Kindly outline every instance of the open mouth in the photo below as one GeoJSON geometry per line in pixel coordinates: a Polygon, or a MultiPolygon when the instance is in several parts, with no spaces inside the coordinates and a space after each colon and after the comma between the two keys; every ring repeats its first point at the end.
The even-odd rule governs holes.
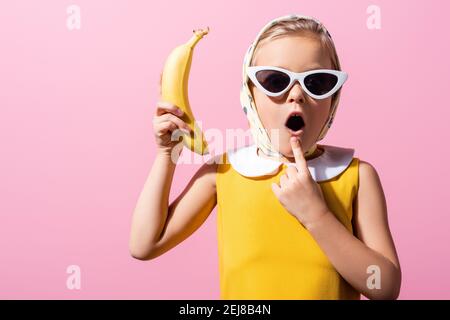
{"type": "Polygon", "coordinates": [[[299,113],[294,113],[290,115],[285,124],[286,127],[290,130],[295,133],[298,131],[299,131],[304,128],[305,124],[304,120],[301,114],[299,113]]]}

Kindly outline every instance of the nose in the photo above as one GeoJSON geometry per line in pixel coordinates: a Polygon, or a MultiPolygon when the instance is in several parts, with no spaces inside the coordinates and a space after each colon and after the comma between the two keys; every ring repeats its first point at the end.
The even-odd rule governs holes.
{"type": "Polygon", "coordinates": [[[295,81],[291,88],[288,92],[288,98],[287,102],[291,103],[294,101],[298,103],[304,103],[305,101],[305,94],[303,90],[303,89],[298,81],[295,81]]]}

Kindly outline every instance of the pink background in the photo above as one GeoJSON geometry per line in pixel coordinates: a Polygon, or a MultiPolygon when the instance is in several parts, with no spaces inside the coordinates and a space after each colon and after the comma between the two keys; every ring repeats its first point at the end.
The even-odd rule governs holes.
{"type": "MultiPolygon", "coordinates": [[[[152,119],[157,98],[157,83],[165,58],[172,48],[190,38],[193,28],[210,27],[211,33],[197,46],[192,66],[189,91],[191,103],[204,128],[237,128],[248,129],[247,121],[240,107],[239,96],[243,55],[261,27],[272,18],[291,13],[314,15],[327,26],[335,41],[343,69],[349,73],[335,121],[323,143],[356,148],[356,156],[373,164],[379,172],[387,198],[391,228],[404,272],[400,299],[423,298],[450,299],[449,211],[447,202],[450,154],[447,148],[449,107],[448,100],[450,77],[448,30],[449,3],[445,1],[195,1],[74,1],[81,9],[81,30],[69,31],[66,26],[68,0],[22,1],[3,1],[0,10],[0,135],[1,156],[0,177],[0,298],[54,298],[69,299],[116,298],[161,299],[166,298],[219,299],[215,209],[201,228],[183,243],[154,261],[143,262],[130,258],[128,242],[132,212],[154,157],[155,144],[152,134],[152,119]],[[73,264],[81,267],[81,291],[66,288],[66,267],[73,264]],[[381,30],[368,30],[366,9],[371,3],[381,7],[381,30]]],[[[182,190],[200,164],[178,166],[171,192],[171,200],[182,190]]]]}

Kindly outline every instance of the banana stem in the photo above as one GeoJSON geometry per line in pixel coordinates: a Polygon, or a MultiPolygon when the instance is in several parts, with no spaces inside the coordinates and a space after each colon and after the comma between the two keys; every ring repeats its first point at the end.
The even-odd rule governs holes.
{"type": "Polygon", "coordinates": [[[201,29],[193,30],[194,35],[191,38],[188,42],[187,44],[190,48],[194,48],[195,46],[203,37],[204,36],[209,33],[209,27],[205,28],[207,29],[201,29]]]}

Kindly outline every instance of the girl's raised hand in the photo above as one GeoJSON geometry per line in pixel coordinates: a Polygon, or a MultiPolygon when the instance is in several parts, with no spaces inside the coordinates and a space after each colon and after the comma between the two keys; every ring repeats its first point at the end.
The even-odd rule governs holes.
{"type": "Polygon", "coordinates": [[[280,177],[280,187],[277,183],[272,183],[272,190],[282,205],[304,225],[308,230],[308,226],[319,219],[324,215],[329,213],[329,209],[324,198],[321,188],[311,175],[307,166],[306,160],[304,157],[302,147],[299,140],[295,137],[291,137],[291,145],[295,159],[296,165],[287,167],[286,174],[280,177]]]}
{"type": "MultiPolygon", "coordinates": [[[[153,120],[153,128],[155,139],[157,146],[157,151],[171,156],[171,154],[174,147],[181,142],[180,136],[183,134],[176,130],[182,130],[187,133],[192,133],[192,129],[180,118],[184,113],[180,108],[166,101],[158,100],[156,110],[153,120]]],[[[160,77],[159,88],[159,95],[161,99],[161,79],[160,77]]]]}

